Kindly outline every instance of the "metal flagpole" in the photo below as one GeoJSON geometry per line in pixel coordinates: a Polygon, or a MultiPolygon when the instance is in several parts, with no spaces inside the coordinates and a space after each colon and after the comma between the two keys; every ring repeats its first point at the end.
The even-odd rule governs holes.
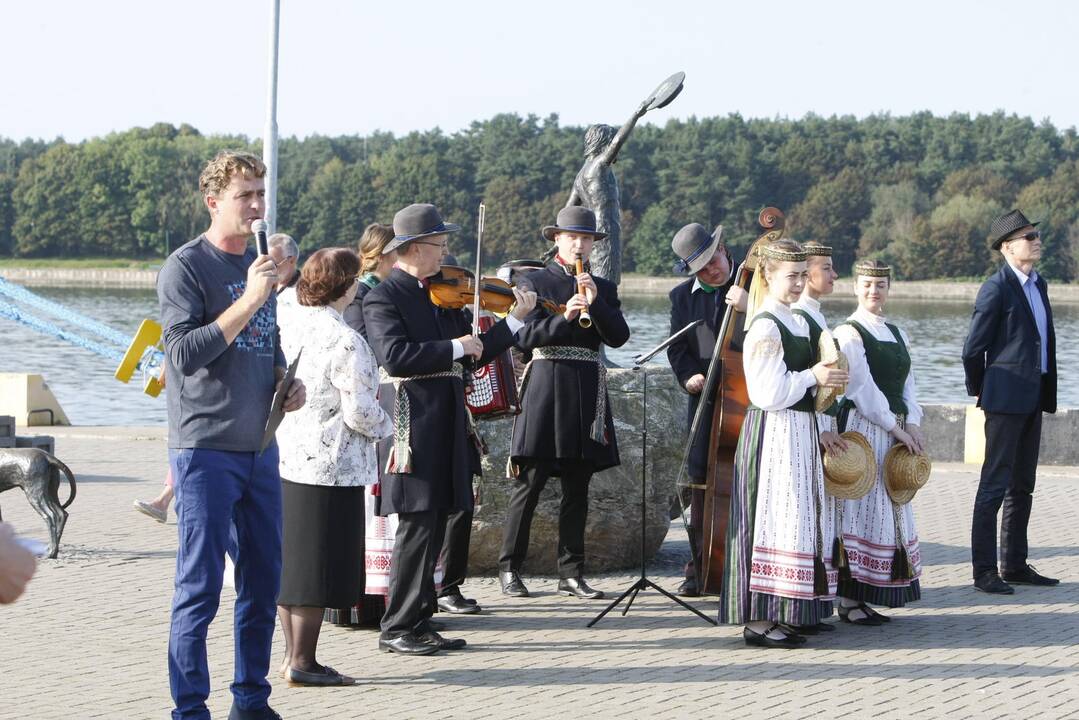
{"type": "Polygon", "coordinates": [[[271,0],[271,18],[270,29],[267,107],[267,114],[263,137],[263,160],[267,169],[265,183],[266,188],[265,203],[266,207],[264,219],[268,226],[268,233],[274,233],[276,228],[277,160],[277,147],[278,131],[276,118],[277,110],[278,61],[279,35],[279,16],[280,0],[271,0]]]}

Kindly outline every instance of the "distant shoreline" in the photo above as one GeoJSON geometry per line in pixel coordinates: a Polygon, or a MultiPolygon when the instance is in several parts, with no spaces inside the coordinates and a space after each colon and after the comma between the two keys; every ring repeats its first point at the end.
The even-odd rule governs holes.
{"type": "MultiPolygon", "coordinates": [[[[107,268],[25,268],[0,266],[0,276],[11,282],[30,287],[130,288],[151,289],[155,287],[157,271],[145,269],[107,268]]],[[[892,290],[892,298],[956,301],[973,301],[980,286],[977,282],[940,281],[897,281],[892,290]]],[[[624,275],[619,291],[623,295],[663,296],[686,278],[679,277],[657,277],[624,275]]],[[[1079,284],[1062,285],[1050,283],[1050,297],[1054,303],[1079,304],[1079,284]]],[[[842,279],[836,282],[835,292],[839,295],[853,295],[853,280],[842,279]]]]}

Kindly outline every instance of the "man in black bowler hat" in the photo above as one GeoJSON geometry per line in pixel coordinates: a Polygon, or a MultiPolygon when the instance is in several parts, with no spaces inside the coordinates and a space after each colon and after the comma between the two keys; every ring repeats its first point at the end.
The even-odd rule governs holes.
{"type": "Polygon", "coordinates": [[[532,518],[541,493],[550,477],[560,477],[562,494],[559,521],[558,561],[560,594],[590,599],[601,598],[603,593],[590,587],[584,579],[584,540],[590,479],[595,472],[620,464],[606,386],[606,370],[599,356],[600,345],[620,347],[629,339],[629,329],[622,314],[615,284],[586,272],[576,273],[576,258],[587,264],[594,242],[605,234],[596,230],[596,216],[590,209],[573,205],[559,211],[555,225],[542,228],[543,237],[556,245],[557,253],[544,269],[536,269],[517,281],[558,304],[566,303],[566,311],[554,315],[538,307],[527,319],[528,323],[518,334],[517,347],[533,354],[520,388],[522,412],[515,420],[511,448],[510,465],[518,474],[509,502],[499,563],[502,593],[523,598],[529,594],[518,573],[527,555],[532,518]],[[582,310],[590,313],[591,323],[581,323],[582,310]]]}
{"type": "MultiPolygon", "coordinates": [[[[687,427],[691,425],[699,403],[719,330],[727,307],[732,304],[744,313],[748,297],[742,288],[734,286],[734,262],[722,240],[723,226],[719,224],[711,234],[699,223],[691,223],[678,231],[671,242],[672,248],[678,259],[674,267],[676,273],[692,276],[671,290],[670,335],[675,334],[692,321],[701,320],[705,321],[667,348],[668,359],[679,384],[689,395],[687,427]]],[[[676,592],[682,596],[693,597],[699,596],[698,571],[701,560],[704,494],[704,488],[712,423],[712,399],[708,397],[702,422],[687,460],[687,474],[690,484],[690,522],[688,528],[693,538],[692,555],[685,568],[685,579],[676,592]]]]}
{"type": "Polygon", "coordinates": [[[1043,412],[1055,413],[1057,378],[1054,329],[1046,282],[1033,268],[1043,252],[1039,230],[1017,209],[994,220],[991,227],[992,248],[1001,252],[1005,261],[1000,270],[985,281],[978,294],[963,354],[967,390],[985,413],[985,456],[973,512],[972,551],[974,586],[980,591],[997,594],[1013,594],[1012,584],[1052,586],[1060,581],[1040,575],[1028,562],[1027,528],[1031,512],[1043,412]],[[1001,569],[998,575],[996,536],[997,515],[1003,503],[1000,543],[1001,569]]]}
{"type": "Polygon", "coordinates": [[[383,254],[396,250],[399,258],[389,277],[368,293],[362,308],[372,350],[395,386],[394,411],[395,431],[382,484],[382,511],[398,514],[399,522],[391,562],[386,610],[381,623],[380,649],[413,656],[464,647],[466,641],[445,639],[431,628],[430,619],[435,607],[434,570],[450,512],[473,510],[472,477],[480,472],[479,455],[472,438],[472,422],[465,405],[462,360],[469,357],[482,364],[514,343],[514,335],[536,302],[534,294],[515,289],[517,306],[511,314],[480,336],[473,336],[463,313],[442,313],[430,300],[426,282],[439,272],[449,234],[458,231],[458,226],[444,222],[433,204],[413,204],[396,213],[393,223],[395,238],[384,247],[383,254]]]}

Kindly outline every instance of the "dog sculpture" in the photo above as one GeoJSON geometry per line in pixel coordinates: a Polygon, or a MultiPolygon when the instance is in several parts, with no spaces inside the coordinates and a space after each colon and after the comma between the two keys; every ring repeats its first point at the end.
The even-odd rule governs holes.
{"type": "Polygon", "coordinates": [[[12,449],[0,449],[0,493],[15,487],[22,488],[31,506],[46,522],[49,528],[50,540],[47,557],[56,558],[60,541],[68,516],[66,509],[74,500],[76,493],[75,478],[68,467],[48,452],[35,448],[16,448],[12,449]],[[61,472],[66,476],[70,486],[70,495],[65,503],[61,504],[58,496],[61,472]]]}

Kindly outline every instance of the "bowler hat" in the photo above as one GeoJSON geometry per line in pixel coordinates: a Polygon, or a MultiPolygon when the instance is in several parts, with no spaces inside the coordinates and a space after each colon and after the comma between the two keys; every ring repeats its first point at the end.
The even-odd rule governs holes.
{"type": "Polygon", "coordinates": [[[547,240],[553,242],[555,233],[565,232],[590,235],[597,240],[605,238],[607,233],[596,231],[597,224],[595,214],[591,209],[580,206],[567,206],[559,211],[556,220],[556,225],[542,227],[542,235],[547,240]]]}
{"type": "Polygon", "coordinates": [[[459,225],[444,222],[437,208],[433,204],[415,203],[404,208],[396,213],[393,219],[393,229],[396,236],[382,249],[382,254],[386,254],[398,248],[404,244],[421,238],[447,234],[456,232],[460,229],[459,225]]]}
{"type": "Polygon", "coordinates": [[[715,250],[721,239],[723,229],[723,225],[718,225],[713,233],[709,234],[703,226],[697,223],[691,223],[681,228],[675,235],[671,243],[672,249],[680,259],[674,266],[674,272],[686,275],[698,273],[711,259],[715,250]]]}
{"type": "Polygon", "coordinates": [[[1017,209],[1013,210],[995,219],[992,224],[990,233],[991,241],[991,247],[995,250],[999,250],[1004,240],[1016,231],[1026,227],[1036,227],[1040,222],[1030,222],[1023,213],[1017,209]]]}

